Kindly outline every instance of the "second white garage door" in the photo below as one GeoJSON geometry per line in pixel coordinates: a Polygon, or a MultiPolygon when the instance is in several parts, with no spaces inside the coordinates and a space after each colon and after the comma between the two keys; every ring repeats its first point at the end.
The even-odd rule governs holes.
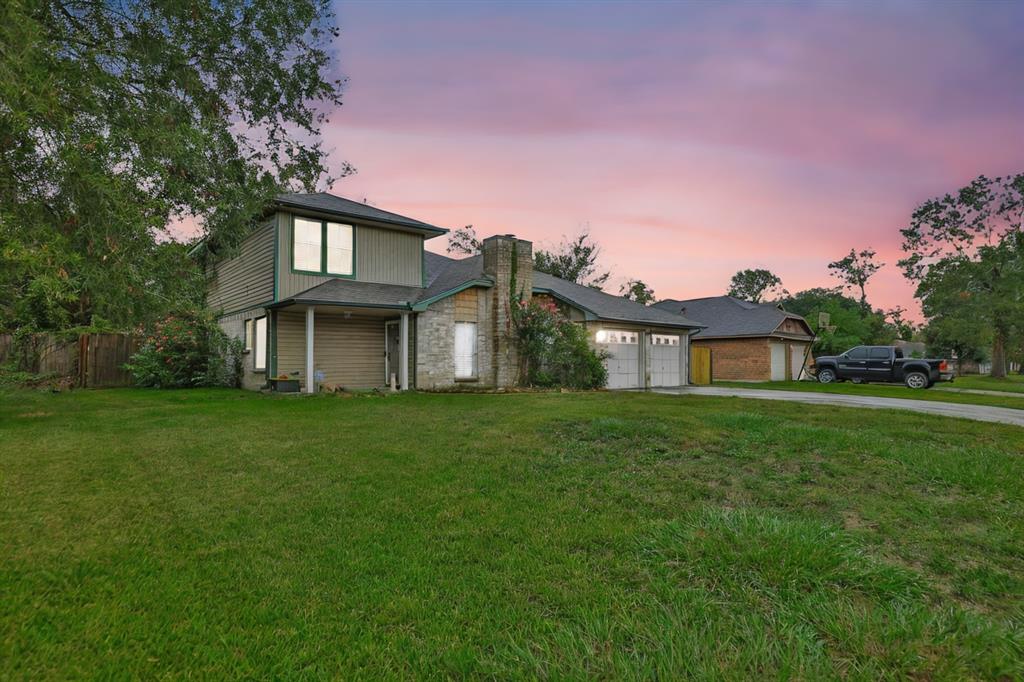
{"type": "Polygon", "coordinates": [[[672,335],[652,334],[649,347],[651,379],[651,386],[656,387],[678,386],[681,384],[680,377],[680,344],[681,340],[678,335],[672,335]]]}
{"type": "Polygon", "coordinates": [[[609,355],[605,362],[608,373],[607,388],[612,389],[635,388],[641,387],[640,376],[640,357],[639,334],[635,332],[611,330],[603,330],[598,332],[597,339],[599,346],[606,351],[609,355]]]}

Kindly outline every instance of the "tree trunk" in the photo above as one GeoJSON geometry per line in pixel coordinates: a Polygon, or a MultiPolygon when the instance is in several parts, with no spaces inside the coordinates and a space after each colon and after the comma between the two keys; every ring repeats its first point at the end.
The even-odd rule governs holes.
{"type": "Polygon", "coordinates": [[[990,375],[994,378],[1006,378],[1006,363],[1005,346],[1006,332],[996,328],[993,340],[991,370],[990,375]]]}

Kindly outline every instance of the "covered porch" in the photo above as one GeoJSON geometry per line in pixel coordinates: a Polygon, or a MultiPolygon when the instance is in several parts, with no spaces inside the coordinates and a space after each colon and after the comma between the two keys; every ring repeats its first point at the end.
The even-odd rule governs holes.
{"type": "Polygon", "coordinates": [[[322,303],[294,303],[273,309],[271,317],[272,335],[272,365],[267,379],[281,378],[298,379],[302,392],[315,393],[319,389],[377,389],[394,387],[399,390],[408,390],[412,385],[415,339],[414,313],[399,306],[366,306],[322,303]]]}

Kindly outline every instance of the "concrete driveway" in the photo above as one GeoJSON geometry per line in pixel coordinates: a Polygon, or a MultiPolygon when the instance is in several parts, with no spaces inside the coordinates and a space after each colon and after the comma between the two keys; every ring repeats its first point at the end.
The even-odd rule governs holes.
{"type": "Polygon", "coordinates": [[[652,389],[652,392],[668,394],[728,397],[791,401],[813,404],[880,409],[899,409],[928,414],[1015,425],[1024,427],[1024,410],[1009,408],[909,399],[808,392],[723,387],[692,386],[688,387],[652,389]]]}

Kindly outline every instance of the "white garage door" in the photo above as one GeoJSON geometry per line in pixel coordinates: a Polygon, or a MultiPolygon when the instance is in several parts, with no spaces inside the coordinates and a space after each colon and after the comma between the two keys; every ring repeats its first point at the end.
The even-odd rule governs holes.
{"type": "Polygon", "coordinates": [[[677,386],[681,385],[680,376],[680,366],[681,340],[678,335],[672,335],[652,334],[649,347],[650,357],[651,383],[652,387],[671,386],[677,386]]]}
{"type": "Polygon", "coordinates": [[[784,381],[786,378],[786,347],[781,344],[770,344],[771,358],[770,377],[772,381],[784,381]]]}
{"type": "Polygon", "coordinates": [[[794,380],[800,380],[802,377],[805,359],[806,347],[802,345],[793,345],[791,348],[791,378],[794,380]]]}
{"type": "Polygon", "coordinates": [[[597,333],[597,342],[609,355],[605,362],[608,373],[608,380],[607,387],[611,389],[634,388],[641,388],[640,377],[640,355],[639,336],[637,332],[610,330],[602,330],[597,333]]]}

